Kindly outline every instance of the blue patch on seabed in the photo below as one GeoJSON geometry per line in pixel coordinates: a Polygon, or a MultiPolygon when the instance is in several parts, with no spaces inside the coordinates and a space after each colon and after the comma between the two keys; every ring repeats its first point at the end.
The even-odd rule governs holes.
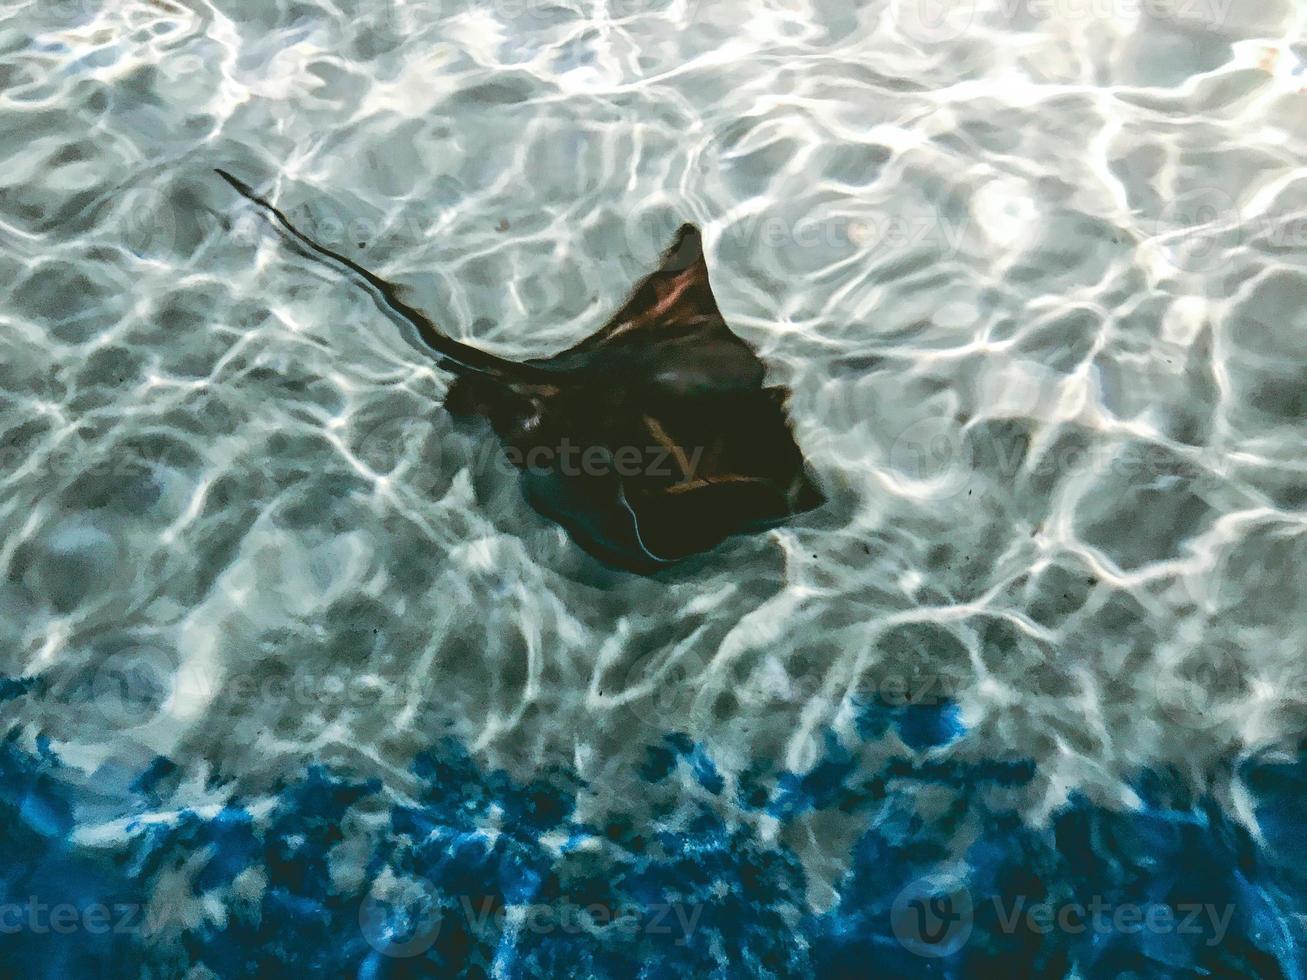
{"type": "Polygon", "coordinates": [[[479,767],[455,742],[442,743],[414,762],[418,793],[399,804],[375,781],[360,782],[316,766],[268,799],[237,801],[202,811],[167,811],[164,795],[181,774],[164,758],[133,779],[92,780],[76,792],[48,743],[26,751],[12,735],[0,747],[0,977],[179,976],[196,963],[222,978],[302,972],[307,976],[881,977],[1080,976],[1302,976],[1307,844],[1299,830],[1307,798],[1307,751],[1294,761],[1249,761],[1238,774],[1258,824],[1253,833],[1210,798],[1188,798],[1178,780],[1151,773],[1135,787],[1142,803],[1130,812],[1107,810],[1076,796],[1042,828],[1026,826],[1012,806],[1036,772],[1029,763],[963,761],[966,743],[953,704],[905,710],[863,706],[855,745],[828,734],[824,757],[805,773],[778,771],[763,759],[731,781],[722,775],[705,748],[676,733],[650,749],[638,777],[671,787],[675,802],[594,828],[575,818],[577,780],[563,772],[527,784],[479,767]],[[822,826],[851,827],[852,860],[827,911],[813,913],[801,863],[789,846],[822,831],[798,823],[819,817],[822,826]],[[899,749],[872,772],[859,753],[884,737],[899,749]],[[90,836],[117,819],[120,833],[90,836]]]}

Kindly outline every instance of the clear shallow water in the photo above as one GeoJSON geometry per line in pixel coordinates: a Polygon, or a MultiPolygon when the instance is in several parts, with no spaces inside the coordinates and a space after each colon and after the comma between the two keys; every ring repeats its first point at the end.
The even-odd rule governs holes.
{"type": "MultiPolygon", "coordinates": [[[[603,902],[710,907],[710,919],[648,962],[748,973],[838,972],[848,949],[909,976],[1031,938],[1004,931],[925,957],[892,928],[891,903],[924,874],[933,888],[1036,897],[991,868],[1035,867],[1085,901],[1134,844],[1154,876],[1212,872],[1189,890],[1214,907],[1238,892],[1242,940],[1192,946],[1252,969],[1253,950],[1297,964],[1294,890],[1283,880],[1304,714],[1303,462],[1305,174],[1301,17],[1289,4],[955,4],[944,17],[928,4],[644,4],[215,5],[160,3],[9,5],[0,31],[3,263],[0,665],[15,839],[9,894],[93,895],[113,854],[136,855],[119,885],[171,916],[150,937],[77,934],[59,955],[120,941],[150,960],[239,973],[231,950],[267,946],[240,911],[258,906],[278,936],[269,963],[320,952],[335,970],[414,968],[450,943],[457,899],[495,877],[507,906],[579,901],[607,879],[603,902]],[[740,540],[658,581],[606,572],[527,506],[487,435],[455,426],[438,406],[448,380],[357,287],[290,250],[211,173],[220,165],[267,191],[305,228],[407,288],[450,333],[510,357],[549,354],[593,333],[686,219],[704,227],[714,288],[727,319],[792,390],[794,428],[831,503],[773,534],[740,540]],[[358,909],[393,881],[435,882],[445,925],[420,956],[385,956],[358,909]],[[500,862],[452,881],[435,826],[541,872],[538,893],[500,862]],[[1257,904],[1229,883],[1242,860],[1214,844],[1230,837],[1258,854],[1257,904]],[[277,894],[328,908],[329,927],[298,934],[277,894]],[[1073,847],[1075,820],[1109,822],[1121,839],[1073,847]],[[653,825],[679,841],[653,857],[633,839],[653,825]],[[1148,819],[1177,826],[1165,848],[1138,828],[1148,819]],[[281,835],[298,841],[294,858],[264,854],[281,835]]],[[[561,932],[489,928],[473,960],[508,976],[545,971],[561,932]]],[[[1098,946],[1057,931],[1035,943],[1049,973],[1110,971],[1098,946]]],[[[658,945],[647,931],[592,939],[589,952],[658,945]]],[[[1149,962],[1192,965],[1154,932],[1149,962]]]]}

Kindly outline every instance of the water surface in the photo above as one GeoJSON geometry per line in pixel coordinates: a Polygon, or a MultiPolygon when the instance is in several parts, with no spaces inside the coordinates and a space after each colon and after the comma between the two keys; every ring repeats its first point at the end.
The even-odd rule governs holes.
{"type": "Polygon", "coordinates": [[[1173,971],[1301,960],[1288,840],[1307,690],[1303,421],[1307,376],[1307,92],[1301,15],[1290,3],[869,3],[616,0],[606,3],[61,2],[6,5],[0,28],[0,261],[7,298],[0,312],[0,694],[16,854],[7,892],[79,905],[112,892],[165,911],[148,936],[80,934],[54,945],[64,957],[110,942],[126,976],[145,961],[239,975],[239,950],[353,974],[422,964],[533,976],[574,955],[594,975],[621,975],[630,954],[653,969],[837,975],[871,955],[905,976],[1019,947],[1024,969],[1114,976],[1116,942],[1173,971]],[[218,165],[264,190],[310,233],[397,282],[452,335],[510,358],[552,354],[596,330],[687,219],[704,228],[714,287],[726,318],[791,389],[794,428],[831,503],[655,580],[606,571],[524,503],[491,438],[453,423],[438,405],[450,380],[347,279],[291,250],[211,173],[218,165]],[[1147,819],[1180,828],[1137,859],[1208,904],[1239,907],[1221,939],[1113,933],[1113,942],[990,929],[989,894],[1034,896],[993,869],[1037,866],[1061,900],[1180,901],[1114,872],[1147,819]],[[675,942],[649,930],[574,933],[492,922],[458,946],[471,893],[510,909],[599,903],[709,910],[675,942]],[[929,891],[967,890],[984,940],[913,950],[890,907],[925,874],[929,891]],[[409,886],[445,911],[429,944],[398,951],[368,912],[409,886]],[[1075,820],[1108,822],[1122,839],[1075,846],[1075,820]],[[454,841],[475,841],[492,856],[466,863],[454,841]]]}

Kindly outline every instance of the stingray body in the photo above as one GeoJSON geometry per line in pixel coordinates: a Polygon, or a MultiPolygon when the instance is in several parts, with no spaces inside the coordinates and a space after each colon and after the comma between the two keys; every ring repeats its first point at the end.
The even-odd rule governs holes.
{"type": "Polygon", "coordinates": [[[824,498],[811,479],[786,415],[787,390],[765,385],[764,366],[752,349],[726,326],[711,289],[698,230],[683,225],[655,271],[638,284],[627,301],[602,329],[573,347],[550,357],[514,362],[453,340],[399,297],[397,287],[299,232],[280,211],[230,174],[218,171],[237,191],[268,213],[299,246],[342,265],[373,289],[384,305],[414,326],[426,347],[456,375],[444,403],[455,416],[485,418],[503,442],[510,461],[521,471],[525,494],[532,507],[562,525],[582,548],[609,565],[646,574],[712,548],[730,536],[767,529],[821,504],[824,498]]]}

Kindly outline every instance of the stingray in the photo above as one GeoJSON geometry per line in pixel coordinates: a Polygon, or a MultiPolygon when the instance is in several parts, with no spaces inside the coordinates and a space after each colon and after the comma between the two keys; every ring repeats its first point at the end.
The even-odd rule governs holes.
{"type": "Polygon", "coordinates": [[[548,357],[512,361],[457,341],[440,331],[430,318],[401,300],[398,287],[305,235],[278,209],[228,172],[216,172],[273,220],[294,242],[313,255],[336,262],[372,289],[383,307],[412,325],[423,344],[454,377],[443,404],[454,416],[486,419],[520,474],[526,500],[540,513],[560,524],[580,547],[608,565],[646,575],[717,546],[730,536],[767,530],[824,502],[794,437],[787,414],[788,389],[766,384],[764,365],[753,349],[726,326],[711,288],[699,230],[689,223],[680,227],[656,270],[637,284],[626,301],[600,330],[568,349],[548,357]]]}

